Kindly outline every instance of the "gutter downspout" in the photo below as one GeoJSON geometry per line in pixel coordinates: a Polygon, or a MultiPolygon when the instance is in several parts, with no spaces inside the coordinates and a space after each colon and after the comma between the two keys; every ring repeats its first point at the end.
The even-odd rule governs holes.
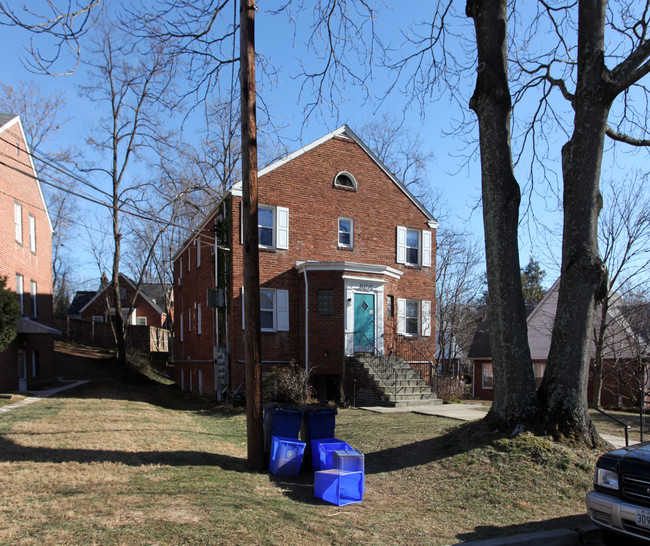
{"type": "Polygon", "coordinates": [[[308,282],[307,271],[306,267],[303,268],[305,287],[305,371],[306,381],[308,381],[309,369],[309,327],[308,296],[308,282]]]}

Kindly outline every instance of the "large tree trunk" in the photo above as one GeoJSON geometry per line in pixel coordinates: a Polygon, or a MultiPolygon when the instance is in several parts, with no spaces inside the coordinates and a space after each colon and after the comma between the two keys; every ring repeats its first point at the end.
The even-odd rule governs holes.
{"type": "Polygon", "coordinates": [[[488,416],[498,427],[508,427],[532,421],[537,410],[536,385],[527,337],[525,307],[522,293],[518,249],[518,232],[520,189],[514,175],[512,163],[510,125],[511,100],[507,76],[507,1],[467,0],[466,14],[474,20],[478,51],[477,84],[469,106],[478,116],[482,175],[482,199],[486,250],[491,350],[494,367],[494,403],[488,416]]]}
{"type": "Polygon", "coordinates": [[[575,114],[573,136],[562,149],[564,189],[564,219],[562,253],[562,267],[557,309],[548,361],[540,393],[549,432],[594,445],[599,440],[588,414],[587,397],[588,374],[595,310],[598,301],[603,299],[607,290],[607,275],[598,251],[597,222],[602,203],[599,185],[601,162],[608,114],[613,97],[607,85],[608,72],[603,63],[606,0],[582,0],[579,5],[578,50],[578,72],[576,93],[573,103],[575,114]]]}

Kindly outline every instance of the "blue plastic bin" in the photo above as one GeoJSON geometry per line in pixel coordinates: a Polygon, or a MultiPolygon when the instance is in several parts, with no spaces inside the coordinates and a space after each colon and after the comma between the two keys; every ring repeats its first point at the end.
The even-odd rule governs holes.
{"type": "Polygon", "coordinates": [[[365,480],[364,459],[364,455],[356,449],[346,449],[344,450],[337,450],[333,451],[333,465],[335,469],[350,471],[361,471],[363,476],[362,483],[362,491],[365,492],[365,480]]]}
{"type": "Polygon", "coordinates": [[[336,407],[330,410],[316,411],[307,411],[305,414],[307,424],[308,440],[312,440],[328,438],[333,438],[335,435],[335,417],[337,413],[336,407]]]}
{"type": "Polygon", "coordinates": [[[299,436],[303,414],[302,411],[281,408],[275,407],[271,416],[271,436],[276,436],[286,438],[293,438],[297,439],[299,436]]]}
{"type": "Polygon", "coordinates": [[[363,473],[336,469],[316,471],[314,481],[314,492],[315,496],[325,501],[341,506],[362,501],[363,491],[363,473]]]}
{"type": "Polygon", "coordinates": [[[339,440],[335,438],[329,438],[325,439],[311,440],[312,463],[313,471],[318,471],[332,469],[334,468],[333,457],[333,452],[336,450],[352,450],[351,446],[345,442],[339,440]]]}
{"type": "Polygon", "coordinates": [[[306,444],[296,439],[273,436],[271,444],[270,468],[270,472],[277,476],[296,477],[299,475],[303,455],[306,444]]]}

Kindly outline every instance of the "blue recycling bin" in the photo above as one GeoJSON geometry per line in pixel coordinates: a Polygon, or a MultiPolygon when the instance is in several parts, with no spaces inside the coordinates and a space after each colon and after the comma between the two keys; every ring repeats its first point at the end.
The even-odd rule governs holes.
{"type": "Polygon", "coordinates": [[[312,440],[335,437],[335,419],[337,412],[336,407],[332,407],[327,410],[307,411],[305,414],[307,424],[308,440],[312,440]]]}
{"type": "Polygon", "coordinates": [[[335,450],[352,450],[351,446],[345,442],[342,441],[335,438],[329,438],[325,439],[311,440],[312,464],[314,472],[334,468],[333,455],[335,450]]]}
{"type": "Polygon", "coordinates": [[[277,476],[294,477],[299,477],[300,469],[304,451],[306,444],[296,439],[273,436],[271,444],[271,452],[269,469],[271,473],[277,476]]]}
{"type": "Polygon", "coordinates": [[[331,469],[315,472],[314,483],[314,492],[315,496],[325,501],[341,506],[362,501],[363,493],[363,473],[359,471],[349,471],[337,469],[331,469]]]}

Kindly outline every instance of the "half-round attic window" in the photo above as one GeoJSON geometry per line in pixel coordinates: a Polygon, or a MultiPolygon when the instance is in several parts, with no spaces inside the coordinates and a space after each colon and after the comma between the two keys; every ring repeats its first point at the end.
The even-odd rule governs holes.
{"type": "Polygon", "coordinates": [[[334,183],[335,187],[344,189],[357,190],[357,184],[355,179],[353,175],[345,171],[343,171],[335,176],[334,183]]]}

